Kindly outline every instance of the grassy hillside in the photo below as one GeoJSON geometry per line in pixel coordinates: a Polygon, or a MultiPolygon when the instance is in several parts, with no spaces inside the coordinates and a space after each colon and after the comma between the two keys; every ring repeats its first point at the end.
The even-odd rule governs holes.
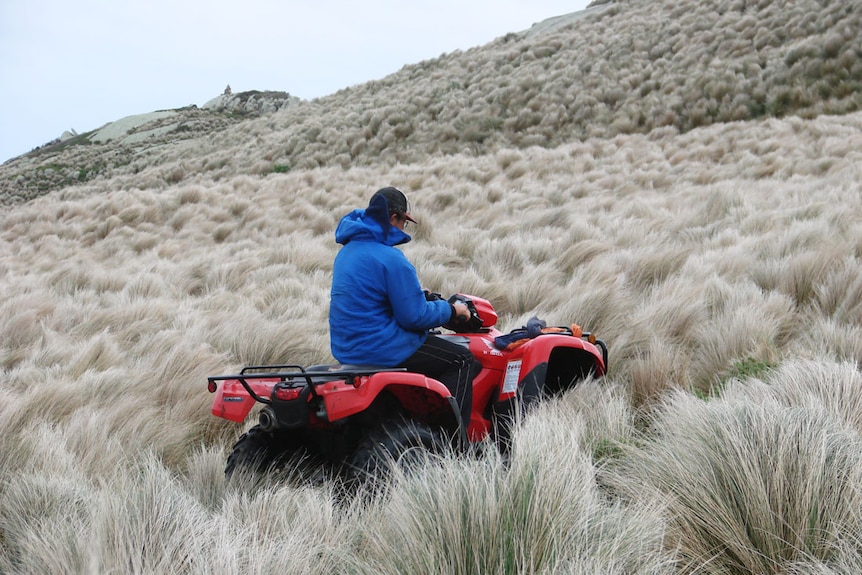
{"type": "Polygon", "coordinates": [[[489,44],[411,65],[386,78],[257,118],[235,119],[125,147],[111,142],[42,150],[0,166],[0,390],[0,572],[9,573],[732,573],[854,573],[862,570],[862,229],[861,1],[637,1],[601,5],[563,27],[509,35],[489,44]],[[244,427],[211,417],[205,378],[246,364],[330,362],[327,316],[334,227],[341,216],[389,183],[407,191],[420,224],[404,249],[429,290],[478,294],[494,302],[503,330],[519,327],[535,314],[553,323],[577,322],[609,342],[611,373],[532,413],[521,425],[508,468],[491,453],[479,459],[447,458],[420,476],[398,483],[390,500],[338,506],[331,486],[224,485],[222,471],[227,451],[244,427]],[[52,165],[82,176],[71,181],[38,175],[52,165]]]}
{"type": "Polygon", "coordinates": [[[330,166],[349,167],[424,162],[429,155],[483,155],[510,148],[553,147],[569,141],[648,133],[662,127],[682,133],[716,123],[790,116],[813,118],[822,114],[845,114],[862,109],[862,45],[856,32],[862,27],[862,13],[857,2],[743,0],[691,2],[653,0],[600,4],[566,26],[509,34],[489,44],[408,66],[382,80],[356,86],[277,114],[237,123],[241,118],[205,110],[182,108],[180,118],[170,118],[171,131],[125,146],[93,143],[86,134],[58,149],[43,149],[0,167],[0,196],[6,203],[72,183],[93,181],[104,192],[119,187],[159,187],[193,179],[330,166]]]}

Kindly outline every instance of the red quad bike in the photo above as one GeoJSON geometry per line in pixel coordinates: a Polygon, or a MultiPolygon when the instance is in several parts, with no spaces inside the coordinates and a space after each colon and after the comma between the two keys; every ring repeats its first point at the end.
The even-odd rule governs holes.
{"type": "Polygon", "coordinates": [[[602,378],[608,367],[607,345],[574,325],[569,327],[527,326],[504,335],[495,328],[497,314],[487,299],[457,294],[449,299],[463,301],[471,311],[471,319],[463,324],[443,326],[457,333],[441,335],[467,347],[482,364],[482,371],[474,378],[470,422],[462,422],[457,402],[446,387],[437,380],[399,368],[339,364],[304,367],[296,365],[247,366],[237,375],[208,376],[208,390],[215,394],[212,414],[242,424],[256,404],[262,404],[257,423],[239,438],[226,462],[226,478],[238,471],[261,473],[284,467],[306,471],[305,477],[339,477],[362,485],[375,477],[385,476],[392,461],[404,465],[452,445],[464,450],[490,437],[505,454],[515,416],[540,399],[562,393],[588,377],[602,378]]]}

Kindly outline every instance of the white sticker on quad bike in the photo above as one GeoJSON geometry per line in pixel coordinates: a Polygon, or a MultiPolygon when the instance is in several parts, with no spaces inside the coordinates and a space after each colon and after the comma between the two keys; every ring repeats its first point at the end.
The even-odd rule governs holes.
{"type": "Polygon", "coordinates": [[[503,384],[503,393],[506,394],[514,393],[517,389],[519,378],[522,361],[520,359],[515,361],[511,361],[507,364],[505,376],[503,384]]]}

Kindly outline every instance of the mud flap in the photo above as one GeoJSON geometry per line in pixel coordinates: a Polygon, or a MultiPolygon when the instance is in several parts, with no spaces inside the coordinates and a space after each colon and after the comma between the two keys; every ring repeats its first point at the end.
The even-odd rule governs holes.
{"type": "Polygon", "coordinates": [[[507,455],[511,447],[513,430],[517,422],[526,412],[532,404],[540,400],[544,392],[544,385],[548,364],[544,362],[537,365],[520,380],[515,396],[501,401],[494,402],[492,409],[493,435],[496,444],[502,454],[507,455]]]}
{"type": "Polygon", "coordinates": [[[529,408],[529,406],[543,397],[548,366],[548,362],[543,362],[538,364],[526,374],[522,378],[519,384],[517,396],[525,408],[529,408]]]}
{"type": "Polygon", "coordinates": [[[462,419],[461,414],[460,407],[455,397],[450,395],[446,398],[452,411],[456,424],[457,434],[456,438],[458,448],[466,449],[469,445],[469,442],[466,427],[462,419]]]}

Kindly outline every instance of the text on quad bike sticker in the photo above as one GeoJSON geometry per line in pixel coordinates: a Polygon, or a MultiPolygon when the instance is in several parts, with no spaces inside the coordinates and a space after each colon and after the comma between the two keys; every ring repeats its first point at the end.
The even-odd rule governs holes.
{"type": "Polygon", "coordinates": [[[517,389],[522,361],[523,360],[514,360],[507,363],[506,371],[503,384],[502,395],[514,394],[517,389]]]}

